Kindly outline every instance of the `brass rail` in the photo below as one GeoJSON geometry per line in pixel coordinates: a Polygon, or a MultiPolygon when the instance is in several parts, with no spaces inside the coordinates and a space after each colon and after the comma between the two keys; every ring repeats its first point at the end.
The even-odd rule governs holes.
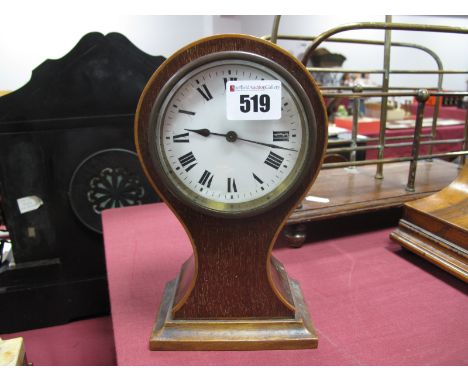
{"type": "MultiPolygon", "coordinates": [[[[436,63],[439,71],[437,90],[442,90],[443,80],[443,65],[441,59],[436,53],[424,46],[416,44],[390,41],[391,46],[411,48],[423,51],[431,56],[436,63]]],[[[277,39],[297,40],[310,41],[314,41],[319,37],[306,36],[282,35],[278,35],[279,25],[281,16],[275,16],[271,36],[264,36],[263,39],[271,39],[271,41],[277,43],[277,39]]],[[[327,38],[326,42],[347,43],[351,43],[369,45],[385,45],[384,41],[369,40],[342,38],[327,38]]],[[[436,97],[433,115],[432,128],[431,133],[433,138],[435,138],[437,124],[437,120],[439,113],[439,97],[436,97]]],[[[303,60],[304,65],[306,65],[312,52],[311,47],[306,50],[303,60]]],[[[385,102],[384,110],[386,115],[387,106],[385,102]]],[[[380,73],[385,74],[385,71],[381,69],[380,73]]],[[[432,145],[428,150],[432,153],[432,145]]],[[[377,171],[381,173],[381,167],[379,167],[377,171]]],[[[388,90],[381,87],[378,88],[382,90],[388,90]]]]}
{"type": "Polygon", "coordinates": [[[324,41],[329,42],[374,45],[384,45],[384,56],[383,69],[368,70],[331,68],[306,68],[311,72],[382,74],[382,86],[326,86],[320,87],[323,96],[327,98],[337,98],[360,99],[368,97],[378,97],[382,98],[379,137],[366,140],[379,142],[375,145],[357,146],[358,120],[358,102],[353,102],[353,114],[351,138],[339,143],[350,143],[350,147],[328,149],[326,153],[349,152],[351,161],[328,164],[324,164],[322,168],[333,168],[371,164],[377,164],[376,178],[383,178],[383,164],[410,161],[410,165],[406,190],[414,191],[417,163],[421,159],[430,160],[441,157],[460,156],[461,165],[465,164],[465,157],[468,153],[468,111],[465,123],[463,139],[436,139],[437,120],[439,115],[440,96],[468,96],[468,92],[443,92],[443,75],[452,74],[468,74],[466,70],[445,70],[440,58],[436,53],[424,46],[410,43],[395,42],[391,40],[391,30],[397,30],[464,34],[468,34],[468,29],[464,28],[443,26],[396,23],[392,23],[391,16],[386,16],[385,22],[367,22],[348,24],[336,27],[326,31],[317,36],[284,35],[278,33],[281,16],[275,16],[271,36],[262,37],[275,43],[280,40],[312,41],[311,45],[306,49],[302,62],[306,66],[314,50],[324,41]],[[387,97],[414,96],[418,103],[414,134],[410,135],[391,137],[386,137],[385,133],[387,128],[387,97]],[[421,50],[430,55],[436,63],[438,70],[406,70],[402,69],[390,70],[391,47],[403,47],[421,50]],[[396,74],[433,74],[438,76],[437,87],[428,89],[418,89],[402,87],[389,87],[389,77],[396,74]],[[377,29],[386,31],[384,41],[339,38],[331,37],[347,30],[377,29]],[[435,96],[435,104],[430,134],[422,134],[422,123],[426,101],[431,96],[435,96]],[[384,148],[412,146],[412,155],[408,157],[396,158],[384,158],[384,148]],[[433,144],[462,143],[462,150],[433,155],[433,144]],[[378,159],[370,160],[356,161],[356,155],[357,151],[373,150],[378,150],[378,159]],[[386,144],[386,140],[401,140],[411,138],[413,142],[405,142],[393,144],[386,144]],[[429,145],[429,155],[420,155],[420,149],[421,145],[429,145]],[[431,138],[422,142],[421,138],[431,138]],[[347,92],[328,92],[331,90],[347,92]]]}

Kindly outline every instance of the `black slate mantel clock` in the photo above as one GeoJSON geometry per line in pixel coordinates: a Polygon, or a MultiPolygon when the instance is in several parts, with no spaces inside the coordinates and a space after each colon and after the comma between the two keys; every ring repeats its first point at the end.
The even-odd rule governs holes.
{"type": "Polygon", "coordinates": [[[271,254],[273,245],[288,216],[309,190],[320,168],[327,137],[327,122],[324,104],[316,84],[304,66],[287,52],[270,42],[244,35],[220,35],[199,40],[179,50],[162,65],[150,79],[140,99],[135,122],[135,137],[140,161],[152,185],[182,223],[192,243],[193,255],[183,264],[178,278],[167,284],[157,321],[150,339],[150,348],[154,350],[238,350],[313,348],[317,346],[317,339],[298,284],[289,278],[283,267],[271,254]]]}

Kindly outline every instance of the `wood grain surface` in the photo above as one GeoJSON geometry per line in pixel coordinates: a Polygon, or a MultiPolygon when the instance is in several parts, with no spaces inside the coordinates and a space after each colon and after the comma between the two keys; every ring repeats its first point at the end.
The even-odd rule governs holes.
{"type": "Polygon", "coordinates": [[[468,165],[465,165],[457,178],[451,184],[440,191],[430,196],[406,203],[404,207],[404,216],[400,221],[397,230],[391,234],[391,238],[409,250],[423,257],[468,283],[468,165]]]}
{"type": "Polygon", "coordinates": [[[144,169],[154,188],[178,217],[190,238],[194,253],[193,258],[184,266],[172,313],[175,319],[244,319],[294,317],[295,311],[288,282],[271,263],[271,248],[287,218],[310,188],[320,168],[327,139],[327,122],[325,108],[319,91],[309,72],[290,54],[273,44],[250,36],[230,35],[219,35],[200,40],[178,51],[163,64],[151,78],[143,93],[138,106],[135,124],[135,135],[137,150],[144,169]],[[294,76],[304,90],[315,114],[315,132],[310,128],[315,149],[308,154],[302,173],[296,185],[278,205],[257,215],[240,218],[228,218],[198,211],[178,198],[162,180],[165,175],[161,167],[151,159],[152,142],[149,138],[149,118],[155,100],[165,83],[186,64],[210,53],[236,51],[253,53],[270,59],[278,63],[294,76]]]}
{"type": "Polygon", "coordinates": [[[224,319],[210,320],[174,320],[171,313],[171,308],[173,304],[173,298],[180,278],[167,282],[157,320],[152,332],[149,343],[150,350],[248,350],[299,349],[313,349],[318,347],[318,339],[306,306],[298,283],[293,280],[289,281],[296,310],[294,317],[277,319],[229,320],[224,319]]]}
{"type": "Polygon", "coordinates": [[[457,164],[436,159],[432,162],[424,161],[419,161],[415,184],[415,192],[405,191],[408,173],[409,163],[396,163],[384,165],[384,179],[375,179],[375,165],[361,166],[353,170],[342,168],[321,170],[308,195],[326,199],[329,202],[302,201],[302,207],[295,210],[288,220],[288,224],[296,224],[355,214],[387,209],[393,207],[398,207],[409,201],[422,198],[440,190],[446,186],[457,177],[459,170],[457,164]]]}

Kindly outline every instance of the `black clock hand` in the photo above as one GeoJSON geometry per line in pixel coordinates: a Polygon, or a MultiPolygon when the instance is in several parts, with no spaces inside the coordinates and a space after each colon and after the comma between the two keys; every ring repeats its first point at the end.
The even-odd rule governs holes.
{"type": "Polygon", "coordinates": [[[285,150],[298,152],[297,151],[296,149],[287,148],[273,144],[266,143],[262,142],[255,141],[241,138],[237,138],[237,139],[248,142],[265,146],[272,148],[285,150]]]}
{"type": "Polygon", "coordinates": [[[184,130],[192,132],[194,132],[205,137],[208,137],[210,135],[217,135],[224,136],[226,135],[220,134],[215,134],[211,132],[207,129],[196,129],[198,130],[190,129],[184,129],[184,130]]]}
{"type": "Polygon", "coordinates": [[[298,150],[283,147],[278,145],[255,141],[238,137],[237,135],[238,134],[233,131],[228,132],[227,134],[215,133],[207,129],[184,129],[187,131],[193,132],[203,136],[206,137],[212,135],[225,137],[229,142],[233,142],[237,140],[245,141],[251,143],[257,144],[265,146],[272,148],[285,150],[292,151],[297,151],[298,150]]]}

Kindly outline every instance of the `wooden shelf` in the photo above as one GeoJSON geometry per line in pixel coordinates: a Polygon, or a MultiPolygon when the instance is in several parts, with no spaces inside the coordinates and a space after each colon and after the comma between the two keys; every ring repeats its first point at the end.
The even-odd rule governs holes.
{"type": "Polygon", "coordinates": [[[468,166],[466,164],[456,180],[440,191],[430,196],[410,202],[405,204],[403,219],[400,220],[398,228],[391,234],[391,238],[406,248],[468,283],[468,166]]]}
{"type": "Polygon", "coordinates": [[[330,200],[327,202],[316,202],[304,200],[301,208],[297,209],[289,218],[288,224],[296,224],[354,214],[401,206],[406,202],[430,195],[446,186],[457,177],[459,170],[456,164],[440,160],[435,160],[431,162],[425,161],[418,161],[415,188],[415,192],[409,192],[405,190],[408,174],[409,162],[395,163],[384,165],[384,179],[375,179],[376,165],[369,165],[358,167],[354,169],[344,168],[322,170],[308,195],[330,200]]]}

